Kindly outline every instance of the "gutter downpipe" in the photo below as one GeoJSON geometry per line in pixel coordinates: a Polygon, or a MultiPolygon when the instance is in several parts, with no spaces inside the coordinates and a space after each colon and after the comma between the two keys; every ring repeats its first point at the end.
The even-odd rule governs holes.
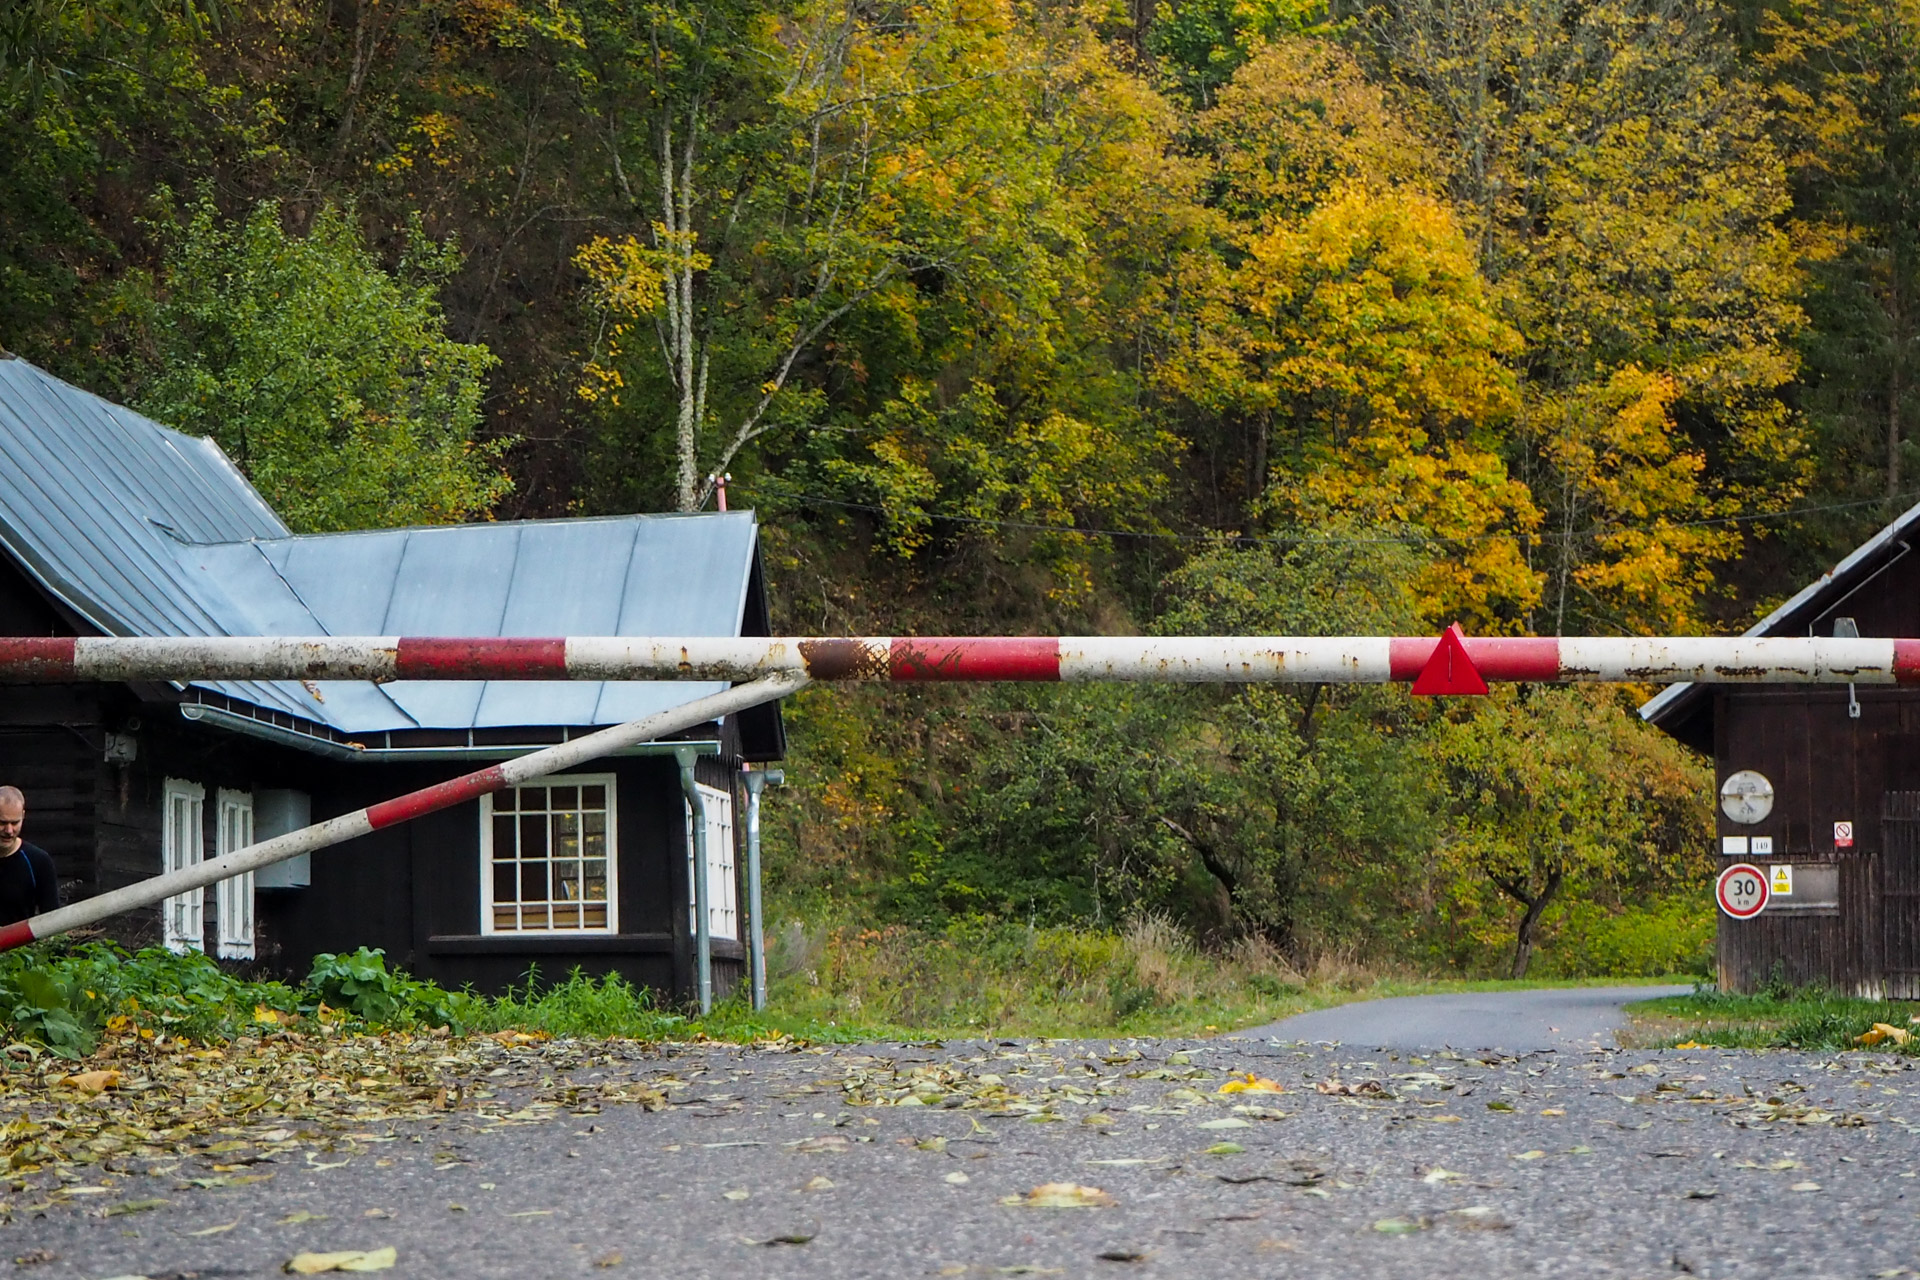
{"type": "Polygon", "coordinates": [[[750,964],[751,1006],[754,1011],[764,1011],[767,1001],[765,958],[765,931],[762,914],[761,863],[761,794],[768,781],[777,785],[783,781],[783,772],[749,768],[743,770],[747,796],[747,876],[749,919],[748,943],[750,964]]]}
{"type": "Polygon", "coordinates": [[[675,748],[683,792],[691,819],[694,911],[695,916],[696,980],[700,1012],[703,1017],[711,1013],[712,999],[711,940],[709,911],[707,839],[704,804],[694,774],[694,765],[699,753],[695,748],[675,748]]]}

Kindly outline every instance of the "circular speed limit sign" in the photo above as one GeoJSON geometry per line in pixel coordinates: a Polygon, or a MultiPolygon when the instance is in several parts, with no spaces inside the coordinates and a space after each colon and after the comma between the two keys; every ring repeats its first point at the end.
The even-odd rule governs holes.
{"type": "Polygon", "coordinates": [[[1730,917],[1743,920],[1754,917],[1766,907],[1770,896],[1769,881],[1760,869],[1750,864],[1740,863],[1725,868],[1719,875],[1716,888],[1716,896],[1720,909],[1730,917]]]}

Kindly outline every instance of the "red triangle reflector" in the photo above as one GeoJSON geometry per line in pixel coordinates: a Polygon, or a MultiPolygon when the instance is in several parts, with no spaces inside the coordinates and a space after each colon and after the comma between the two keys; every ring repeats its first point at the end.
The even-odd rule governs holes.
{"type": "Polygon", "coordinates": [[[1466,651],[1463,633],[1456,622],[1449,626],[1441,635],[1435,649],[1413,684],[1412,693],[1419,696],[1486,695],[1490,690],[1466,651]]]}

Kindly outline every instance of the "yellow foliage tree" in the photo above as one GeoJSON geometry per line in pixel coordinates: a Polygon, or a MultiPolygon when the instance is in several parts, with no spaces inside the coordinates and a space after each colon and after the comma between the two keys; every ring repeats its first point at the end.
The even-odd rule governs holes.
{"type": "Polygon", "coordinates": [[[1272,486],[1262,505],[1301,520],[1337,514],[1388,536],[1428,537],[1443,547],[1415,586],[1420,611],[1431,623],[1459,619],[1482,631],[1505,630],[1539,598],[1539,576],[1527,565],[1517,536],[1538,520],[1527,488],[1509,475],[1498,450],[1515,402],[1511,375],[1501,361],[1515,348],[1515,334],[1492,313],[1470,249],[1447,207],[1432,196],[1348,184],[1307,213],[1238,236],[1242,261],[1221,275],[1217,292],[1197,315],[1186,345],[1164,368],[1165,384],[1214,411],[1260,415],[1272,423],[1272,486]]]}
{"type": "Polygon", "coordinates": [[[1628,0],[1406,0],[1371,6],[1359,27],[1375,65],[1417,103],[1501,314],[1519,333],[1520,456],[1514,462],[1546,514],[1547,535],[1529,553],[1556,586],[1530,622],[1536,631],[1690,631],[1708,626],[1714,571],[1742,547],[1738,524],[1700,533],[1731,514],[1776,511],[1799,494],[1807,460],[1802,428],[1781,397],[1798,368],[1793,339],[1802,325],[1794,247],[1780,222],[1788,207],[1786,174],[1759,90],[1741,78],[1713,10],[1640,6],[1628,0]]]}

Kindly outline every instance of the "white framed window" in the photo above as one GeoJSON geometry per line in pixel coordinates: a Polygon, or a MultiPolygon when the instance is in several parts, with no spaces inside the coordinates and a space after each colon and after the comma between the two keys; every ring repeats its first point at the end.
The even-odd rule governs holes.
{"type": "Polygon", "coordinates": [[[617,932],[617,828],[613,774],[551,776],[481,798],[481,933],[574,932],[607,933],[617,932]]]}
{"type": "MultiPolygon", "coordinates": [[[[204,860],[203,812],[205,789],[201,785],[171,777],[163,782],[163,870],[170,873],[196,865],[204,860]]],[[[167,898],[163,905],[163,932],[165,947],[179,953],[204,950],[204,890],[196,889],[167,898]]]]}
{"type": "MultiPolygon", "coordinates": [[[[705,812],[707,851],[707,887],[710,937],[738,939],[738,915],[735,867],[733,797],[729,791],[695,783],[705,812]]],[[[682,803],[686,818],[690,929],[697,929],[696,901],[694,897],[694,848],[691,807],[682,803]]]]}
{"type": "MultiPolygon", "coordinates": [[[[246,872],[217,882],[216,890],[217,956],[230,959],[251,959],[255,957],[254,874],[246,872]]],[[[253,843],[254,811],[252,794],[222,788],[216,795],[216,857],[226,856],[253,843]]]]}

